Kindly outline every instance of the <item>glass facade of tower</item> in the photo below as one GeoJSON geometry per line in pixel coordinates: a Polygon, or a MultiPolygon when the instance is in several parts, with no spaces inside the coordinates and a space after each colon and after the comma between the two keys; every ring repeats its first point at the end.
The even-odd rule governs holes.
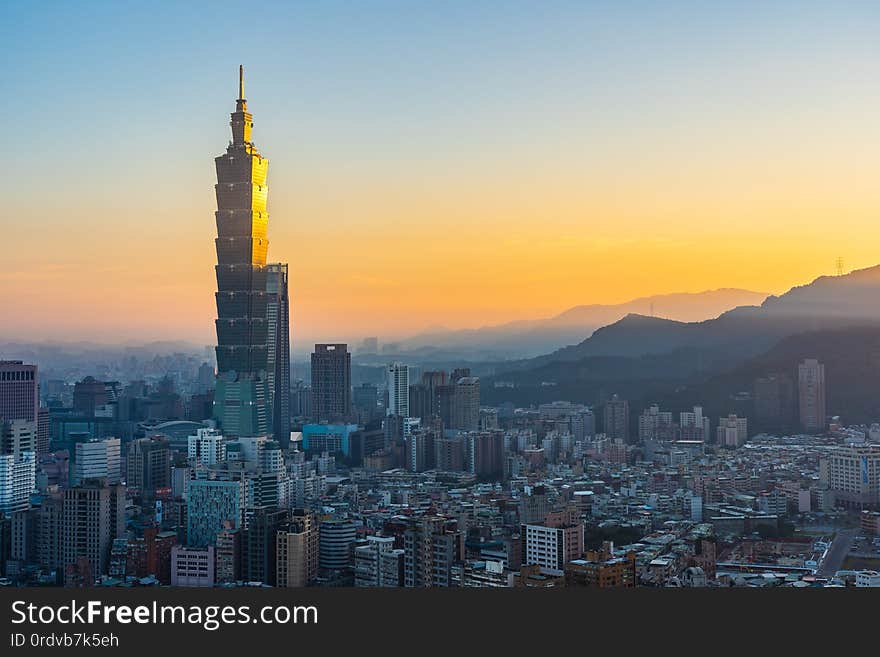
{"type": "MultiPolygon", "coordinates": [[[[287,265],[267,265],[268,240],[267,183],[268,160],[261,155],[250,138],[254,120],[248,111],[241,81],[236,111],[231,114],[232,139],[225,153],[215,159],[217,178],[216,190],[217,314],[217,376],[213,415],[226,435],[237,436],[272,434],[277,401],[289,395],[289,339],[287,299],[287,265]]],[[[286,441],[289,437],[289,420],[281,419],[280,432],[288,431],[279,437],[286,441]]],[[[289,401],[282,412],[289,415],[289,401]]]]}

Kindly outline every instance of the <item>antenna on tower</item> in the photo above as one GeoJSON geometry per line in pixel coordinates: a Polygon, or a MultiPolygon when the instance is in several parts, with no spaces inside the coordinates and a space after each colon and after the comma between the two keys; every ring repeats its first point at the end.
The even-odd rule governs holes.
{"type": "Polygon", "coordinates": [[[843,269],[844,265],[842,257],[838,257],[835,262],[837,276],[842,276],[843,274],[843,269]]]}
{"type": "Polygon", "coordinates": [[[243,70],[243,65],[240,65],[239,69],[239,100],[244,100],[244,93],[243,70]]]}

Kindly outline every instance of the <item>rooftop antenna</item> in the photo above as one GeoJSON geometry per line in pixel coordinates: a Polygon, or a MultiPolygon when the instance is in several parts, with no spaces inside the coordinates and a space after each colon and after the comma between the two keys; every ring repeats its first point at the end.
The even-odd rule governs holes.
{"type": "Polygon", "coordinates": [[[239,70],[239,100],[244,100],[244,93],[243,70],[243,65],[240,65],[239,70]]]}
{"type": "Polygon", "coordinates": [[[844,265],[842,257],[838,257],[835,263],[837,276],[842,276],[843,274],[843,267],[844,265]]]}

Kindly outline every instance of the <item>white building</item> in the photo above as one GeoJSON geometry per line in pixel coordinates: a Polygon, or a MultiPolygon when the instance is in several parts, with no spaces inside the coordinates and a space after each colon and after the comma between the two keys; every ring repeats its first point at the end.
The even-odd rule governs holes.
{"type": "Polygon", "coordinates": [[[856,587],[863,588],[880,588],[880,572],[871,570],[864,570],[856,573],[856,587]]]}
{"type": "Polygon", "coordinates": [[[202,548],[196,548],[177,545],[172,548],[171,559],[171,585],[185,587],[213,587],[215,582],[215,569],[214,546],[209,546],[202,548]]]}
{"type": "Polygon", "coordinates": [[[747,441],[748,435],[748,429],[747,418],[741,418],[734,414],[730,414],[725,418],[720,418],[717,430],[717,443],[721,446],[734,448],[742,445],[747,441]]]}
{"type": "Polygon", "coordinates": [[[121,444],[119,438],[106,438],[104,439],[93,439],[86,442],[76,444],[73,468],[73,485],[77,485],[87,479],[94,478],[106,478],[109,484],[115,484],[121,482],[121,444]]]}
{"type": "Polygon", "coordinates": [[[24,451],[17,456],[13,454],[0,455],[0,513],[10,515],[14,512],[27,509],[29,505],[29,497],[34,492],[36,480],[36,454],[32,451],[24,451]]]}
{"type": "Polygon", "coordinates": [[[409,367],[400,363],[390,363],[386,369],[386,379],[388,391],[388,404],[386,414],[404,417],[409,417],[409,367]]]}
{"type": "Polygon", "coordinates": [[[226,460],[226,441],[221,432],[215,429],[207,428],[199,428],[195,435],[188,436],[188,457],[191,463],[196,463],[208,466],[215,465],[226,460]]]}

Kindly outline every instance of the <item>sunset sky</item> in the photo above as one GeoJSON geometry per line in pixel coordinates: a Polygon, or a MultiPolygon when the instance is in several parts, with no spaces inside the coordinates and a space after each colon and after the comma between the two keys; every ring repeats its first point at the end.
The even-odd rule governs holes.
{"type": "Polygon", "coordinates": [[[832,271],[839,255],[848,269],[880,264],[880,2],[359,2],[231,3],[4,2],[0,11],[4,129],[0,282],[1,338],[115,341],[169,339],[214,342],[214,158],[226,149],[241,63],[257,146],[269,160],[270,260],[290,262],[293,346],[373,334],[385,339],[439,326],[468,327],[552,315],[576,304],[617,302],[654,293],[737,287],[777,293],[832,271]]]}

